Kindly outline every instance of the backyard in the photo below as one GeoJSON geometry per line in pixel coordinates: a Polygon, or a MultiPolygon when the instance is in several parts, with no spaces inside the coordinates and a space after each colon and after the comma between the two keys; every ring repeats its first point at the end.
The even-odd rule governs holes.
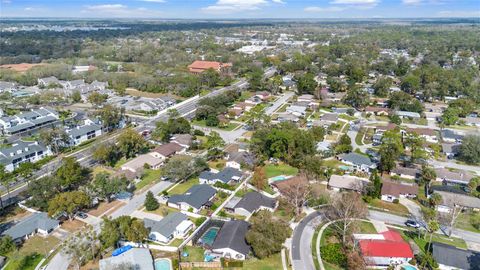
{"type": "Polygon", "coordinates": [[[245,261],[242,269],[247,270],[273,270],[282,269],[283,267],[280,252],[269,257],[262,259],[252,258],[245,261]]]}
{"type": "Polygon", "coordinates": [[[265,169],[265,173],[267,178],[269,178],[281,175],[287,175],[287,176],[291,175],[295,175],[298,173],[298,169],[290,166],[286,164],[279,164],[277,165],[273,164],[269,164],[264,167],[265,169]]]}
{"type": "Polygon", "coordinates": [[[199,184],[199,179],[197,178],[191,178],[193,179],[188,179],[187,181],[180,183],[172,188],[172,189],[168,191],[168,194],[172,195],[173,194],[183,194],[190,188],[194,185],[199,184]]]}

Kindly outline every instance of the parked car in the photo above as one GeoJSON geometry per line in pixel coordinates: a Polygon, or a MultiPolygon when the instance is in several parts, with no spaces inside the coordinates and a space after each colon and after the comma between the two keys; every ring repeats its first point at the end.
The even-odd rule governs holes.
{"type": "Polygon", "coordinates": [[[77,212],[76,215],[77,216],[82,219],[86,219],[88,216],[89,215],[83,212],[77,212]]]}
{"type": "Polygon", "coordinates": [[[420,228],[420,224],[417,222],[413,220],[407,220],[405,223],[406,226],[416,228],[420,228]]]}

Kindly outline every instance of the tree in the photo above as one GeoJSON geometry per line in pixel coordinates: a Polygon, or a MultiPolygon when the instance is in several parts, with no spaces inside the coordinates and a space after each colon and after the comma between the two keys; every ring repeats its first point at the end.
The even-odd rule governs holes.
{"type": "Polygon", "coordinates": [[[323,159],[320,157],[316,155],[307,155],[309,156],[305,156],[304,160],[301,165],[301,169],[304,174],[306,175],[307,179],[312,180],[318,180],[325,177],[324,176],[323,159]]]}
{"type": "Polygon", "coordinates": [[[205,160],[199,157],[194,158],[190,156],[184,155],[176,155],[169,159],[163,168],[163,175],[169,178],[174,180],[179,181],[187,180],[188,178],[193,176],[208,168],[208,166],[205,160]]]}
{"type": "Polygon", "coordinates": [[[420,86],[420,79],[419,77],[412,74],[409,74],[402,79],[400,87],[402,90],[403,91],[409,94],[414,95],[419,90],[420,86]]]}
{"type": "Polygon", "coordinates": [[[102,164],[106,164],[112,167],[114,166],[121,157],[121,154],[117,146],[113,143],[107,143],[109,142],[101,144],[95,148],[92,155],[95,160],[102,164]]]}
{"type": "Polygon", "coordinates": [[[118,108],[108,104],[95,112],[95,115],[100,118],[101,121],[103,126],[108,130],[106,131],[110,131],[119,126],[121,121],[123,118],[123,114],[122,110],[118,108]]]}
{"type": "Polygon", "coordinates": [[[146,195],[146,198],[144,202],[144,207],[145,207],[147,211],[153,211],[159,208],[159,203],[151,191],[148,191],[146,195]]]}
{"type": "Polygon", "coordinates": [[[279,219],[273,219],[272,215],[269,211],[263,210],[254,215],[250,220],[252,225],[246,235],[246,240],[249,245],[251,245],[255,256],[261,259],[268,257],[281,251],[283,243],[291,235],[291,230],[287,223],[284,222],[279,219]]]}
{"type": "Polygon", "coordinates": [[[176,134],[186,134],[190,133],[191,127],[189,121],[182,117],[179,117],[171,114],[169,120],[165,123],[160,121],[156,123],[156,128],[152,133],[152,137],[159,140],[163,142],[169,142],[171,135],[176,134]]]}
{"type": "Polygon", "coordinates": [[[457,108],[453,107],[448,107],[443,113],[441,119],[442,119],[442,123],[446,125],[454,125],[459,119],[459,111],[457,108]]]}
{"type": "Polygon", "coordinates": [[[81,95],[80,91],[74,91],[71,96],[73,103],[79,103],[82,99],[81,100],[81,95]]]}
{"type": "Polygon", "coordinates": [[[417,161],[422,159],[426,159],[428,157],[428,153],[426,151],[424,146],[426,143],[425,139],[414,132],[409,134],[405,137],[404,142],[405,146],[410,148],[411,158],[411,162],[415,163],[417,161]]]}
{"type": "Polygon", "coordinates": [[[97,92],[93,92],[88,96],[87,100],[94,105],[94,106],[99,107],[107,101],[108,95],[106,94],[101,94],[97,92]]]}
{"type": "Polygon", "coordinates": [[[301,94],[314,94],[316,89],[318,85],[314,78],[314,74],[308,72],[302,75],[296,76],[295,75],[295,79],[297,82],[297,89],[300,95],[301,94]]]}
{"type": "Polygon", "coordinates": [[[148,144],[143,137],[134,130],[130,128],[128,128],[121,133],[118,138],[118,146],[121,153],[128,159],[134,157],[136,154],[141,153],[148,148],[148,144]]]}
{"type": "Polygon", "coordinates": [[[99,237],[102,243],[103,248],[106,249],[111,247],[115,247],[116,243],[120,240],[121,235],[118,226],[118,221],[114,220],[104,217],[103,220],[101,231],[99,237]]]}
{"type": "MultiPolygon", "coordinates": [[[[10,185],[13,180],[14,180],[12,176],[11,178],[10,172],[9,174],[5,169],[5,166],[2,164],[0,164],[0,182],[7,190],[7,194],[9,197],[10,189],[10,185]]],[[[3,210],[4,207],[3,204],[2,196],[0,194],[0,202],[2,210],[3,210]]]]}
{"type": "Polygon", "coordinates": [[[206,141],[205,146],[208,150],[208,151],[207,155],[209,159],[214,159],[221,158],[224,154],[222,150],[225,144],[224,140],[221,137],[218,132],[212,131],[211,131],[209,135],[207,137],[207,143],[206,141]]]}
{"type": "Polygon", "coordinates": [[[335,221],[332,226],[342,237],[342,243],[345,244],[347,239],[347,235],[352,226],[357,221],[354,219],[360,219],[365,217],[367,213],[367,208],[361,197],[362,196],[355,192],[346,192],[344,193],[338,193],[334,195],[331,205],[328,209],[326,213],[327,219],[331,221],[335,221]]]}
{"type": "Polygon", "coordinates": [[[101,247],[101,243],[97,234],[93,227],[88,227],[86,231],[81,231],[71,236],[64,242],[62,246],[62,250],[70,257],[78,269],[89,261],[94,260],[100,255],[101,247]]]}
{"type": "Polygon", "coordinates": [[[39,133],[39,141],[46,145],[51,146],[52,151],[55,153],[59,153],[59,152],[63,146],[68,145],[69,145],[70,141],[70,139],[64,129],[53,128],[51,129],[42,129],[39,133]]]}
{"type": "Polygon", "coordinates": [[[220,76],[218,72],[212,68],[209,68],[200,74],[200,81],[204,84],[209,87],[215,87],[218,83],[220,80],[220,76]]]}
{"type": "Polygon", "coordinates": [[[67,157],[62,160],[62,164],[57,170],[54,175],[56,179],[60,185],[63,189],[71,189],[80,185],[88,180],[89,170],[83,167],[78,163],[74,157],[67,157]]]}
{"type": "Polygon", "coordinates": [[[335,148],[334,148],[336,153],[348,153],[352,151],[353,149],[352,144],[351,146],[351,141],[350,137],[346,134],[343,134],[338,142],[335,146],[335,148]]]}
{"type": "Polygon", "coordinates": [[[91,188],[94,195],[104,200],[109,201],[111,200],[111,196],[122,191],[126,191],[128,184],[128,180],[124,177],[111,177],[107,172],[102,172],[97,174],[91,184],[91,188]]]}
{"type": "Polygon", "coordinates": [[[428,246],[427,250],[430,250],[432,242],[433,234],[440,229],[439,223],[435,220],[429,220],[427,224],[427,229],[430,234],[429,243],[428,241],[428,246]]]}
{"type": "Polygon", "coordinates": [[[386,131],[382,138],[382,143],[379,150],[380,158],[380,170],[389,172],[396,166],[395,161],[399,158],[400,154],[404,151],[403,147],[402,138],[399,129],[393,129],[395,130],[386,131]]]}
{"type": "Polygon", "coordinates": [[[473,164],[480,163],[480,135],[466,135],[464,138],[460,147],[459,154],[460,159],[470,164],[473,164]]]}
{"type": "Polygon", "coordinates": [[[17,169],[17,171],[19,174],[21,176],[28,181],[27,182],[28,184],[30,181],[31,176],[32,176],[34,171],[38,169],[39,169],[37,164],[29,162],[22,162],[17,169]]]}
{"type": "Polygon", "coordinates": [[[125,231],[125,235],[127,240],[132,242],[139,243],[143,242],[148,236],[149,232],[147,228],[145,226],[143,220],[133,219],[130,226],[129,225],[128,230],[125,231]]]}
{"type": "Polygon", "coordinates": [[[387,96],[389,92],[389,88],[391,87],[392,83],[392,79],[388,77],[384,77],[382,76],[377,80],[373,86],[374,92],[376,96],[383,97],[387,97],[387,96]]]}
{"type": "Polygon", "coordinates": [[[84,192],[80,191],[73,191],[69,192],[64,192],[57,195],[50,200],[48,204],[48,212],[51,217],[59,213],[63,213],[64,212],[68,215],[70,219],[73,219],[75,213],[80,210],[84,208],[89,206],[91,202],[89,197],[84,192]]]}
{"type": "Polygon", "coordinates": [[[346,95],[344,96],[343,101],[344,103],[349,105],[355,108],[361,108],[368,104],[369,100],[368,101],[368,96],[362,89],[357,86],[353,86],[348,90],[346,95]]]}
{"type": "Polygon", "coordinates": [[[303,175],[299,175],[301,176],[297,176],[297,181],[295,181],[286,188],[282,189],[282,193],[287,203],[291,206],[294,211],[295,216],[299,216],[301,214],[303,207],[307,201],[308,198],[311,192],[311,188],[306,177],[303,175]]]}
{"type": "Polygon", "coordinates": [[[0,238],[0,254],[6,254],[16,249],[16,245],[13,240],[11,236],[7,235],[0,238]]]}
{"type": "Polygon", "coordinates": [[[468,186],[470,190],[471,195],[476,196],[478,197],[480,194],[480,177],[473,177],[470,181],[468,185],[468,186]]]}
{"type": "Polygon", "coordinates": [[[379,199],[381,195],[381,191],[382,185],[381,177],[378,174],[377,170],[373,170],[373,171],[370,177],[370,185],[367,192],[370,197],[379,199]]]}
{"type": "Polygon", "coordinates": [[[254,171],[254,174],[252,178],[252,184],[259,190],[264,190],[267,184],[267,181],[264,168],[262,167],[256,167],[254,171]]]}

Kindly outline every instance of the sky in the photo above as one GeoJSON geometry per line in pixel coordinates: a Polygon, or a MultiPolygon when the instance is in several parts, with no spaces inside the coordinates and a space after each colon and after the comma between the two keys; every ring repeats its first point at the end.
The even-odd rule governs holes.
{"type": "Polygon", "coordinates": [[[13,17],[64,17],[87,18],[168,18],[190,19],[251,18],[377,18],[420,18],[443,17],[480,17],[480,0],[0,0],[0,18],[13,17]]]}

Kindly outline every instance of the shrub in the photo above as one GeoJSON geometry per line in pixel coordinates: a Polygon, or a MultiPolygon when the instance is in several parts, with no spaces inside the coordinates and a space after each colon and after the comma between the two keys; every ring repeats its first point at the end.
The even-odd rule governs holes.
{"type": "Polygon", "coordinates": [[[330,263],[344,267],[345,267],[347,262],[347,258],[344,252],[340,243],[335,243],[331,244],[328,244],[320,248],[321,255],[323,260],[330,263]]]}
{"type": "Polygon", "coordinates": [[[470,221],[473,227],[477,229],[478,230],[480,230],[480,214],[477,213],[477,214],[472,215],[470,219],[470,221]]]}
{"type": "Polygon", "coordinates": [[[202,223],[203,225],[203,223],[206,219],[206,217],[202,217],[198,218],[196,221],[195,219],[195,223],[196,227],[199,227],[202,223]]]}
{"type": "Polygon", "coordinates": [[[399,203],[399,199],[394,199],[393,202],[394,204],[398,204],[399,203]]]}
{"type": "Polygon", "coordinates": [[[5,254],[15,250],[16,246],[11,237],[7,235],[0,238],[0,254],[5,254]]]}
{"type": "Polygon", "coordinates": [[[145,207],[147,211],[153,211],[159,208],[159,203],[150,190],[148,193],[147,191],[146,198],[144,204],[145,207]]]}

